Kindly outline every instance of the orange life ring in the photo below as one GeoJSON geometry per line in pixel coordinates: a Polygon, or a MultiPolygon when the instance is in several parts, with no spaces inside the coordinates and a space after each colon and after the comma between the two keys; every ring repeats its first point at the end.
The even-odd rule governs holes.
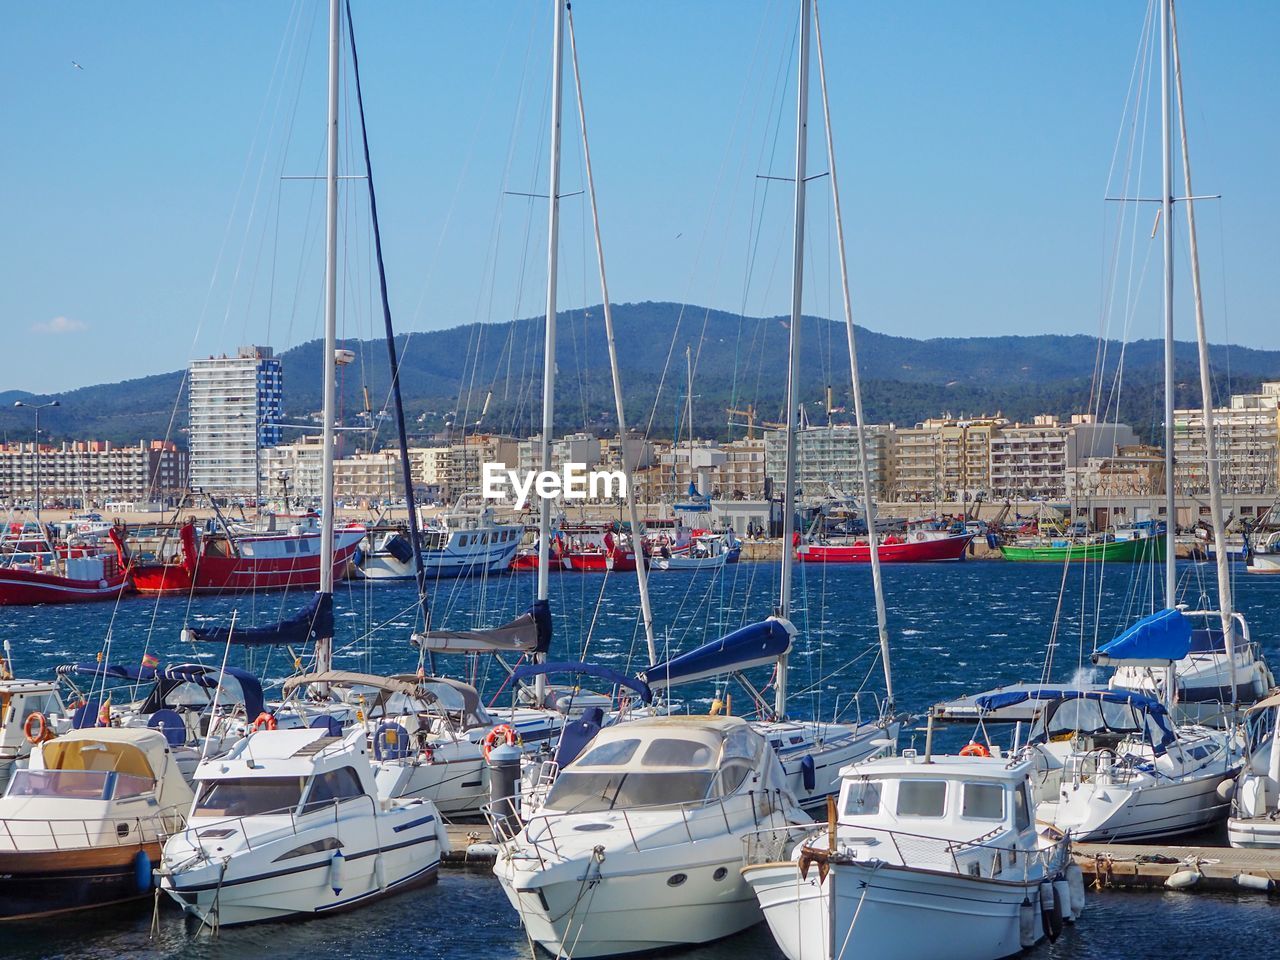
{"type": "Polygon", "coordinates": [[[250,732],[256,732],[262,729],[273,730],[277,730],[277,721],[274,715],[265,711],[260,713],[254,721],[250,728],[250,732]]]}
{"type": "Polygon", "coordinates": [[[26,740],[33,745],[44,741],[47,737],[49,732],[47,719],[43,713],[36,711],[29,715],[23,725],[23,730],[26,740]],[[38,727],[38,733],[34,732],[33,727],[38,727]]]}
{"type": "Polygon", "coordinates": [[[499,739],[504,739],[506,744],[510,746],[515,746],[517,742],[517,736],[513,728],[509,725],[504,723],[493,728],[486,736],[483,743],[483,754],[485,761],[489,761],[490,754],[499,739]]]}
{"type": "Polygon", "coordinates": [[[978,757],[987,758],[991,756],[989,749],[984,745],[975,741],[971,741],[959,751],[959,755],[963,757],[978,757]]]}

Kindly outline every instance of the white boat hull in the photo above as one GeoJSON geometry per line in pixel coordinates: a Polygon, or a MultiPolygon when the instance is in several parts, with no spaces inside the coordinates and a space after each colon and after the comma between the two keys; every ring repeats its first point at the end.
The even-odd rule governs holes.
{"type": "Polygon", "coordinates": [[[1229,814],[1230,804],[1219,792],[1219,785],[1235,776],[1235,770],[1219,771],[1194,777],[1148,785],[1136,790],[1111,786],[1104,783],[1063,786],[1060,801],[1041,802],[1037,807],[1037,818],[1054,824],[1058,829],[1070,832],[1073,839],[1086,842],[1127,842],[1173,836],[1195,831],[1221,821],[1229,814]]]}

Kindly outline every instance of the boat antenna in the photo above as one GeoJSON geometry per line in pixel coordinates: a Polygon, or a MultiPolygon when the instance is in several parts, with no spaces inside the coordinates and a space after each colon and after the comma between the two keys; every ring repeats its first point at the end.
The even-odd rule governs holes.
{"type": "MultiPolygon", "coordinates": [[[[802,312],[807,140],[808,132],[808,91],[810,44],[809,0],[800,0],[800,14],[794,203],[792,293],[789,334],[789,350],[786,395],[785,466],[782,490],[783,508],[783,535],[780,586],[779,617],[789,620],[791,585],[794,561],[793,537],[795,530],[796,430],[799,384],[799,336],[802,312]]],[[[778,720],[786,717],[788,658],[784,653],[778,660],[775,695],[775,713],[778,720]]]]}
{"type": "Polygon", "coordinates": [[[818,6],[818,0],[813,0],[813,18],[814,38],[817,54],[829,173],[837,242],[855,414],[855,430],[863,495],[878,632],[886,690],[885,713],[891,716],[894,706],[894,694],[890,661],[889,635],[876,528],[876,509],[868,462],[867,439],[848,272],[845,237],[842,218],[832,129],[818,6]]]}
{"type": "Polygon", "coordinates": [[[625,498],[631,530],[632,546],[636,554],[636,569],[642,616],[650,664],[658,663],[657,647],[649,591],[640,520],[636,503],[627,449],[628,432],[612,314],[606,274],[594,179],[590,156],[571,5],[566,2],[566,9],[575,91],[578,109],[588,193],[590,202],[602,298],[602,305],[619,435],[622,469],[626,485],[625,498]]]}
{"type": "Polygon", "coordinates": [[[1216,552],[1216,568],[1219,596],[1219,605],[1231,691],[1231,704],[1234,711],[1238,701],[1236,682],[1233,630],[1233,602],[1229,556],[1226,546],[1224,514],[1214,416],[1209,351],[1202,292],[1191,171],[1174,0],[1168,0],[1168,13],[1176,90],[1182,161],[1192,287],[1195,312],[1205,449],[1212,527],[1216,552]]]}
{"type": "Polygon", "coordinates": [[[346,15],[362,141],[381,300],[391,381],[391,391],[394,409],[411,547],[413,551],[416,588],[424,632],[430,629],[430,611],[426,587],[426,575],[421,550],[421,540],[415,500],[414,487],[402,398],[400,371],[388,292],[367,129],[363,104],[361,81],[350,0],[346,0],[346,15]]]}
{"type": "MultiPolygon", "coordinates": [[[[544,356],[542,414],[542,433],[540,447],[541,470],[548,475],[552,468],[554,408],[558,250],[561,150],[564,0],[552,0],[554,20],[551,89],[551,103],[547,269],[547,283],[544,334],[544,356]]],[[[549,580],[550,546],[553,502],[550,498],[540,496],[537,583],[537,600],[549,600],[549,580]]],[[[546,674],[539,674],[535,681],[535,692],[539,705],[546,696],[546,674]]],[[[541,662],[546,657],[539,653],[535,658],[541,662]]]]}
{"type": "MultiPolygon", "coordinates": [[[[331,597],[333,590],[334,510],[334,450],[336,403],[336,362],[337,262],[339,74],[340,21],[341,0],[329,0],[329,32],[326,153],[326,244],[324,310],[322,472],[322,490],[319,593],[331,597]]],[[[316,664],[319,672],[327,672],[332,666],[332,636],[316,638],[316,664]]]]}

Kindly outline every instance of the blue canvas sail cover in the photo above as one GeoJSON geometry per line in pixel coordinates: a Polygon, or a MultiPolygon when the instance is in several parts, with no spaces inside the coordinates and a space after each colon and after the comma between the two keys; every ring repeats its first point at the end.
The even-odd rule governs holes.
{"type": "MultiPolygon", "coordinates": [[[[247,716],[253,718],[264,710],[264,695],[259,678],[245,670],[229,665],[223,668],[200,664],[186,663],[167,666],[160,671],[158,683],[140,712],[151,713],[168,706],[166,699],[171,692],[183,683],[191,683],[210,690],[219,686],[220,679],[231,678],[238,681],[247,716]]],[[[220,706],[233,706],[224,697],[220,706]]]]}
{"type": "Polygon", "coordinates": [[[1031,700],[1044,701],[1050,704],[1076,700],[1091,700],[1106,703],[1127,705],[1144,717],[1148,724],[1147,735],[1157,756],[1163,754],[1177,740],[1168,713],[1162,703],[1146,695],[1121,689],[1094,690],[1065,687],[1033,687],[998,692],[975,697],[975,704],[984,711],[997,710],[1031,700]]]}
{"type": "Polygon", "coordinates": [[[1187,656],[1191,648],[1192,623],[1179,609],[1166,609],[1139,620],[1120,635],[1097,650],[1092,656],[1093,665],[1166,666],[1187,656]]]}
{"type": "Polygon", "coordinates": [[[763,621],[747,625],[727,635],[679,656],[649,667],[640,676],[654,689],[661,689],[774,662],[789,651],[796,628],[788,622],[775,617],[763,621]]]}
{"type": "Polygon", "coordinates": [[[552,636],[552,622],[548,600],[536,600],[525,613],[507,623],[495,628],[476,630],[435,630],[414,633],[411,638],[412,645],[428,651],[446,653],[546,653],[550,647],[552,636]]]}
{"type": "Polygon", "coordinates": [[[604,680],[616,686],[624,686],[636,692],[646,704],[652,702],[652,691],[644,681],[621,673],[606,667],[579,662],[524,663],[512,670],[512,682],[517,683],[523,682],[540,675],[564,673],[590,675],[604,680]]]}
{"type": "Polygon", "coordinates": [[[332,637],[334,632],[333,598],[331,594],[317,592],[307,606],[292,616],[264,626],[246,626],[192,627],[183,628],[182,635],[183,640],[247,646],[264,646],[277,645],[302,646],[318,637],[332,637]]]}

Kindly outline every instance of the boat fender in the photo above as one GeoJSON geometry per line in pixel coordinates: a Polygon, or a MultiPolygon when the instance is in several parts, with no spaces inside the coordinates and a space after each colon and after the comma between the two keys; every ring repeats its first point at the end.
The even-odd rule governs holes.
{"type": "Polygon", "coordinates": [[[379,891],[385,891],[387,886],[386,875],[386,870],[383,856],[380,852],[375,858],[374,865],[374,876],[375,882],[379,891]]]}
{"type": "Polygon", "coordinates": [[[1164,885],[1167,889],[1178,890],[1188,889],[1196,884],[1199,880],[1201,876],[1198,870],[1192,869],[1187,869],[1176,872],[1169,876],[1166,880],[1164,885]]]}
{"type": "Polygon", "coordinates": [[[1073,861],[1066,867],[1066,878],[1070,892],[1071,915],[1077,920],[1083,913],[1086,903],[1086,886],[1083,871],[1079,864],[1073,861]]]}
{"type": "Polygon", "coordinates": [[[1237,885],[1243,889],[1261,892],[1270,892],[1274,887],[1274,882],[1271,878],[1246,873],[1236,874],[1234,880],[1237,885]]]}
{"type": "Polygon", "coordinates": [[[500,852],[497,844],[493,843],[479,842],[469,844],[466,848],[465,853],[466,859],[479,858],[479,859],[496,858],[500,852]]]}
{"type": "Polygon", "coordinates": [[[800,766],[803,786],[806,792],[812,792],[816,784],[816,767],[814,759],[812,755],[806,755],[801,759],[800,766]]]}
{"type": "Polygon", "coordinates": [[[134,877],[138,892],[143,893],[149,892],[153,886],[153,869],[151,861],[145,850],[139,849],[133,859],[133,865],[134,877]]]}
{"type": "Polygon", "coordinates": [[[1076,916],[1072,909],[1072,901],[1070,887],[1068,880],[1064,878],[1054,880],[1055,903],[1065,922],[1075,923],[1076,916]]]}
{"type": "Polygon", "coordinates": [[[1223,802],[1230,802],[1234,797],[1236,790],[1236,783],[1235,779],[1229,778],[1221,781],[1216,788],[1216,794],[1223,802]]]}
{"type": "Polygon", "coordinates": [[[1019,921],[1020,943],[1024,949],[1034,946],[1041,936],[1037,928],[1035,910],[1029,898],[1024,898],[1019,910],[1019,921]]]}
{"type": "Polygon", "coordinates": [[[364,550],[360,547],[357,547],[352,556],[352,563],[358,567],[362,567],[366,558],[364,550]]]}
{"type": "Polygon", "coordinates": [[[1054,924],[1055,906],[1055,898],[1053,884],[1047,880],[1040,884],[1039,891],[1039,896],[1042,930],[1051,943],[1056,942],[1061,930],[1061,913],[1057,914],[1057,928],[1054,924]]]}
{"type": "Polygon", "coordinates": [[[330,860],[327,876],[327,881],[335,896],[339,895],[343,888],[343,878],[345,862],[345,858],[340,849],[336,850],[330,860]]]}

